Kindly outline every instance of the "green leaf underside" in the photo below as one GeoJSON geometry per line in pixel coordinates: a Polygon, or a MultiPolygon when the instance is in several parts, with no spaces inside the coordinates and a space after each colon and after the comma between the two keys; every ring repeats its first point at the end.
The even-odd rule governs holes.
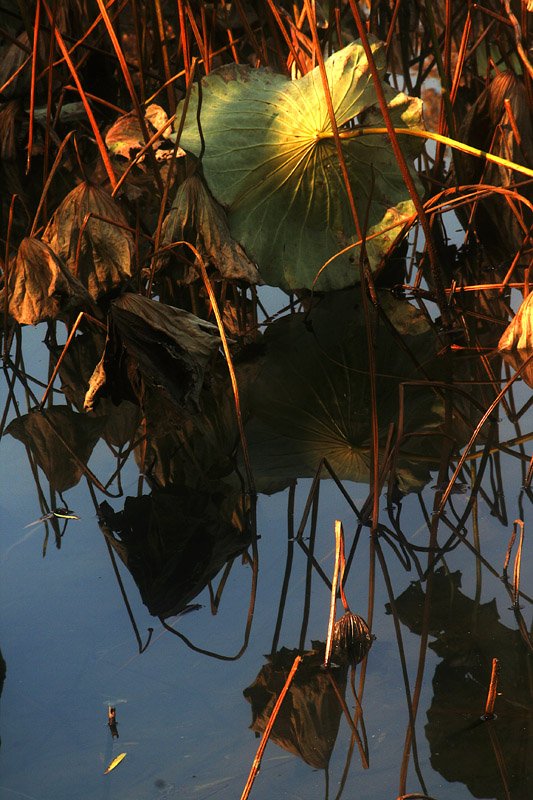
{"type": "MultiPolygon", "coordinates": [[[[310,288],[323,264],[339,251],[358,240],[335,147],[324,92],[318,68],[295,82],[268,70],[228,64],[202,80],[201,124],[206,146],[202,162],[206,179],[217,200],[227,206],[231,232],[258,264],[265,281],[286,289],[310,288]]],[[[368,209],[368,236],[412,216],[414,209],[386,135],[342,140],[342,146],[359,217],[362,223],[368,209]]],[[[337,123],[340,127],[372,107],[378,101],[362,46],[353,44],[327,59],[326,68],[337,123]]],[[[341,288],[359,281],[358,246],[339,257],[323,272],[315,288],[323,290],[341,288]]],[[[398,127],[418,127],[421,120],[421,101],[396,94],[384,85],[393,120],[398,127]]],[[[195,86],[180,143],[186,149],[199,154],[201,145],[196,118],[198,94],[195,86]]],[[[376,266],[401,229],[397,227],[367,242],[371,266],[376,266]]],[[[379,72],[384,73],[385,57],[381,44],[372,45],[379,72]]],[[[407,155],[413,154],[423,146],[419,141],[405,145],[407,155]]],[[[372,118],[383,128],[382,116],[373,109],[372,118]]]]}

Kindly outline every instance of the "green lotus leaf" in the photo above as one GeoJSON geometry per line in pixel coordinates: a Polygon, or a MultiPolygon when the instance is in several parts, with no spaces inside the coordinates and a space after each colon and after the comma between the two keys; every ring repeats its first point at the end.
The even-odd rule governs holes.
{"type": "MultiPolygon", "coordinates": [[[[202,80],[200,118],[205,147],[202,162],[205,178],[216,199],[227,207],[231,232],[258,265],[265,282],[289,290],[311,288],[321,267],[332,257],[358,240],[333,137],[319,68],[294,81],[268,70],[232,64],[214,71],[202,80]]],[[[415,211],[387,135],[350,136],[348,124],[365,122],[366,113],[376,128],[384,126],[367,60],[362,45],[355,43],[332,55],[325,63],[337,124],[342,130],[342,148],[360,221],[367,219],[368,254],[372,268],[376,266],[396,238],[403,224],[415,211]]],[[[321,274],[314,288],[324,290],[343,288],[359,282],[359,246],[339,255],[321,274]]],[[[383,83],[394,125],[401,127],[418,127],[421,122],[421,101],[395,92],[383,83]]],[[[193,89],[180,144],[196,155],[203,147],[197,124],[198,87],[193,89]]],[[[380,74],[385,72],[385,52],[380,42],[371,44],[380,74]]],[[[401,143],[408,160],[422,147],[417,138],[401,143]]]]}
{"type": "MultiPolygon", "coordinates": [[[[260,491],[272,479],[313,477],[323,457],[327,459],[340,479],[369,483],[371,465],[372,413],[368,355],[360,290],[356,288],[338,293],[328,294],[306,321],[305,314],[292,314],[270,325],[265,335],[266,354],[261,372],[253,385],[250,397],[250,417],[245,430],[254,475],[260,491]]],[[[380,450],[385,444],[392,423],[398,431],[400,384],[411,380],[423,382],[429,368],[433,377],[438,377],[439,370],[433,333],[421,313],[407,302],[394,300],[389,294],[380,297],[380,304],[389,320],[389,326],[380,321],[375,330],[377,412],[380,450]],[[424,372],[418,369],[417,364],[424,364],[424,372]],[[391,328],[399,334],[396,338],[391,328]]],[[[402,492],[419,491],[430,478],[430,469],[436,469],[442,444],[443,402],[429,386],[417,385],[404,388],[403,438],[395,476],[402,492]]]]}

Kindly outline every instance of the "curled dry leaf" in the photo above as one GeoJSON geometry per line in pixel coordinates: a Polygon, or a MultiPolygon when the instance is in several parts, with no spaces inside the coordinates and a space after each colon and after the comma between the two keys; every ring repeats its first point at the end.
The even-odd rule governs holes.
{"type": "MultiPolygon", "coordinates": [[[[523,301],[513,319],[499,340],[498,349],[506,360],[510,363],[515,370],[519,369],[529,357],[533,355],[533,293],[530,293],[523,301]]],[[[527,384],[533,388],[533,362],[522,371],[522,377],[527,384]]]]}
{"type": "Polygon", "coordinates": [[[112,304],[109,319],[109,331],[104,353],[91,378],[85,400],[85,409],[90,411],[101,396],[110,396],[115,403],[127,398],[140,405],[150,427],[164,432],[174,424],[180,424],[192,413],[198,411],[198,401],[208,363],[221,345],[216,326],[185,311],[133,294],[126,294],[112,304]]]}
{"type": "MultiPolygon", "coordinates": [[[[106,146],[112,154],[123,157],[132,161],[145,144],[140,124],[135,111],[118,118],[108,131],[105,137],[106,146]]],[[[150,137],[162,128],[168,120],[166,113],[158,104],[151,104],[146,108],[145,119],[150,137]]],[[[173,147],[168,145],[165,138],[158,138],[152,145],[157,159],[164,160],[172,154],[173,147]]],[[[177,156],[182,156],[186,153],[179,147],[177,156]]],[[[146,157],[144,155],[139,159],[139,163],[146,157]]]]}
{"type": "MultiPolygon", "coordinates": [[[[179,187],[170,211],[163,224],[161,240],[161,248],[178,241],[187,241],[194,245],[206,263],[212,264],[224,279],[245,281],[251,284],[259,284],[263,282],[256,267],[249,258],[242,247],[231,235],[224,210],[214,199],[199,176],[194,174],[184,180],[179,187]]],[[[200,276],[194,268],[186,273],[184,283],[192,282],[200,276]]],[[[169,255],[161,255],[158,260],[160,266],[168,259],[169,255]]]]}
{"type": "Polygon", "coordinates": [[[42,237],[65,262],[73,274],[77,275],[95,300],[117,290],[130,277],[134,250],[134,240],[130,231],[125,228],[127,222],[119,206],[105,189],[87,182],[83,182],[67,195],[52,217],[42,237]],[[89,216],[93,214],[104,219],[89,216]]]}
{"type": "MultiPolygon", "coordinates": [[[[61,389],[67,400],[76,409],[81,412],[84,410],[84,402],[90,379],[96,366],[99,362],[104,349],[106,339],[105,335],[88,329],[81,335],[76,335],[65,352],[63,346],[48,344],[52,359],[51,366],[55,367],[60,357],[59,375],[61,382],[61,389]]],[[[121,448],[134,437],[141,422],[141,416],[139,406],[125,401],[117,406],[109,399],[103,399],[96,410],[96,416],[106,416],[106,424],[101,436],[109,444],[121,448]]]]}
{"type": "Polygon", "coordinates": [[[498,344],[498,349],[504,353],[515,350],[533,350],[533,293],[530,293],[523,301],[513,319],[501,337],[498,344]]]}
{"type": "Polygon", "coordinates": [[[94,304],[89,294],[79,280],[72,275],[62,261],[46,243],[31,237],[26,237],[20,244],[16,258],[11,267],[9,279],[9,314],[20,324],[36,325],[41,322],[58,319],[67,322],[81,310],[93,311],[94,304]]]}

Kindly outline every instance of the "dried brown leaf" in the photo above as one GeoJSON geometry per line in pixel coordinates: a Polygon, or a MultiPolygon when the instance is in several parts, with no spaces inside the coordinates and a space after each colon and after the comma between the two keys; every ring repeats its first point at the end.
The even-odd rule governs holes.
{"type": "Polygon", "coordinates": [[[69,271],[61,260],[48,245],[36,238],[26,237],[20,244],[16,258],[11,267],[9,279],[9,314],[21,324],[36,325],[41,322],[58,319],[64,321],[68,321],[81,310],[92,311],[94,304],[89,294],[80,282],[69,271]]]}
{"type": "Polygon", "coordinates": [[[11,101],[0,107],[0,157],[4,160],[15,161],[17,156],[17,142],[20,131],[20,123],[25,117],[20,100],[16,99],[11,101]]]}
{"type": "MultiPolygon", "coordinates": [[[[18,44],[13,42],[5,46],[0,49],[0,87],[3,87],[28,58],[31,53],[31,48],[27,34],[25,31],[17,37],[18,44]]],[[[17,76],[4,87],[1,96],[3,100],[7,100],[25,93],[29,90],[31,77],[31,58],[26,65],[17,76]]]]}
{"type": "MultiPolygon", "coordinates": [[[[106,337],[91,330],[75,337],[71,342],[60,363],[59,374],[61,381],[61,389],[67,400],[80,412],[84,410],[84,403],[90,380],[104,350],[106,337]]],[[[110,399],[102,399],[95,411],[96,416],[106,416],[106,425],[101,436],[109,443],[121,448],[134,438],[141,421],[141,416],[139,406],[125,401],[116,406],[110,399]]],[[[63,347],[59,346],[49,345],[52,355],[52,364],[54,367],[63,352],[63,347]]]]}
{"type": "MultiPolygon", "coordinates": [[[[105,137],[106,146],[114,155],[123,157],[132,161],[145,144],[140,124],[135,111],[118,118],[108,131],[105,137]]],[[[154,134],[164,126],[168,120],[166,113],[158,104],[151,104],[146,108],[145,118],[150,136],[154,134]]],[[[173,146],[168,145],[163,137],[156,140],[152,145],[157,159],[166,159],[171,155],[173,146]]],[[[179,147],[177,156],[182,156],[186,153],[179,147]]],[[[146,155],[142,155],[138,163],[144,160],[146,155]]]]}
{"type": "MultiPolygon", "coordinates": [[[[193,174],[184,180],[179,187],[171,209],[164,222],[162,231],[161,246],[165,247],[176,241],[188,241],[195,246],[205,262],[216,268],[223,279],[245,281],[251,284],[259,284],[263,283],[258,271],[241,246],[231,235],[225,213],[222,208],[214,199],[199,176],[193,174]]],[[[192,282],[198,278],[198,271],[191,270],[185,276],[185,282],[192,282]]],[[[168,260],[168,256],[163,256],[158,259],[159,268],[168,260]]]]}
{"type": "Polygon", "coordinates": [[[134,240],[131,232],[125,229],[127,222],[120,207],[105,189],[85,181],[68,194],[54,214],[42,237],[65,262],[73,273],[77,275],[95,300],[118,289],[131,275],[134,252],[134,240]],[[85,225],[80,247],[79,241],[84,223],[90,213],[109,221],[90,217],[85,225]]]}
{"type": "Polygon", "coordinates": [[[217,327],[189,313],[138,295],[126,294],[112,304],[110,314],[109,332],[104,353],[90,380],[85,402],[85,410],[92,410],[101,396],[110,396],[116,404],[124,399],[132,400],[140,405],[150,428],[165,431],[173,425],[180,424],[198,409],[198,400],[208,363],[221,345],[217,327]]]}

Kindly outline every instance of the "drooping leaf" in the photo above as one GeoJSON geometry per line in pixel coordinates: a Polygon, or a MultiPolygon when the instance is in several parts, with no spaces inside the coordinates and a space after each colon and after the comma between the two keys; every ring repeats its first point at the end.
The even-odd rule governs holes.
{"type": "Polygon", "coordinates": [[[124,752],[116,757],[110,764],[106,770],[104,774],[107,774],[118,766],[127,754],[127,753],[124,752]]]}
{"type": "Polygon", "coordinates": [[[0,105],[0,159],[15,162],[19,148],[21,149],[21,125],[25,120],[25,116],[22,104],[19,99],[15,99],[0,105]]]}
{"type": "MultiPolygon", "coordinates": [[[[306,324],[304,313],[290,315],[270,325],[265,334],[266,355],[260,375],[253,385],[250,400],[250,419],[245,429],[255,479],[260,489],[268,479],[313,477],[322,458],[326,457],[340,479],[369,482],[371,454],[371,403],[368,352],[359,288],[327,296],[311,315],[311,324],[306,324]]],[[[434,337],[422,314],[406,301],[395,301],[388,295],[380,296],[380,303],[411,353],[403,350],[385,325],[380,322],[376,332],[377,409],[380,447],[385,444],[391,422],[398,426],[400,383],[423,378],[415,363],[424,363],[426,370],[435,358],[434,337]]],[[[409,437],[402,445],[396,474],[400,489],[405,492],[420,489],[430,479],[430,469],[435,467],[442,440],[438,434],[443,418],[443,404],[430,388],[418,387],[406,390],[403,433],[427,434],[409,437]]]]}
{"type": "MultiPolygon", "coordinates": [[[[206,264],[210,264],[215,267],[223,278],[231,280],[241,280],[253,284],[263,283],[259,273],[240,245],[231,235],[225,213],[206,188],[203,181],[194,173],[180,184],[171,208],[163,224],[160,246],[163,248],[177,241],[188,241],[195,246],[206,264]]],[[[199,278],[199,272],[195,269],[189,269],[184,276],[184,282],[191,282],[199,278]]],[[[185,251],[188,257],[194,261],[194,254],[190,251],[185,251]]],[[[168,254],[159,258],[159,263],[170,258],[168,254]]]]}
{"type": "Polygon", "coordinates": [[[111,305],[109,331],[104,353],[91,378],[85,401],[85,409],[91,411],[100,396],[110,396],[115,403],[127,398],[140,405],[150,427],[165,432],[175,424],[180,424],[192,413],[198,411],[198,399],[208,362],[221,346],[217,327],[185,311],[133,294],[125,294],[111,305]]]}
{"type": "Polygon", "coordinates": [[[95,300],[117,290],[131,274],[134,251],[133,235],[125,228],[127,222],[118,204],[104,188],[87,182],[83,182],[66,196],[52,217],[43,235],[43,240],[65,261],[72,273],[77,275],[95,300]],[[95,214],[103,220],[92,216],[86,220],[89,214],[95,214]]]}
{"type": "Polygon", "coordinates": [[[101,435],[106,423],[105,418],[90,418],[85,414],[79,414],[73,411],[67,406],[57,406],[41,411],[36,410],[13,420],[5,431],[29,447],[37,463],[45,474],[51,486],[60,493],[76,485],[84,473],[82,465],[87,463],[96,444],[101,435]]]}
{"type": "Polygon", "coordinates": [[[80,281],[71,274],[62,261],[47,244],[33,237],[26,237],[20,244],[15,261],[11,267],[9,279],[9,314],[21,324],[36,325],[41,322],[58,319],[67,322],[81,310],[93,312],[94,302],[80,281]]]}
{"type": "MultiPolygon", "coordinates": [[[[227,207],[230,230],[258,265],[265,282],[287,289],[310,288],[324,262],[358,239],[333,139],[319,68],[294,81],[265,69],[256,69],[234,64],[215,70],[202,80],[201,125],[206,148],[201,163],[209,187],[216,199],[227,207]]],[[[387,135],[342,139],[342,147],[360,221],[368,214],[368,237],[368,253],[372,267],[377,265],[402,228],[386,229],[411,217],[414,209],[387,135]]],[[[337,125],[341,128],[356,118],[361,122],[365,112],[378,102],[363,47],[355,42],[327,59],[326,68],[337,125]]],[[[322,274],[315,287],[324,290],[346,287],[358,282],[358,247],[338,257],[322,274]]],[[[396,94],[387,85],[383,85],[395,125],[415,128],[421,123],[421,101],[396,94]]],[[[199,154],[202,145],[196,118],[199,91],[194,87],[180,144],[186,149],[199,154]]],[[[373,43],[372,48],[381,76],[385,71],[385,52],[380,43],[373,43]]],[[[419,151],[419,142],[401,144],[408,157],[419,151]]],[[[380,112],[372,111],[372,122],[384,127],[380,112]]]]}

